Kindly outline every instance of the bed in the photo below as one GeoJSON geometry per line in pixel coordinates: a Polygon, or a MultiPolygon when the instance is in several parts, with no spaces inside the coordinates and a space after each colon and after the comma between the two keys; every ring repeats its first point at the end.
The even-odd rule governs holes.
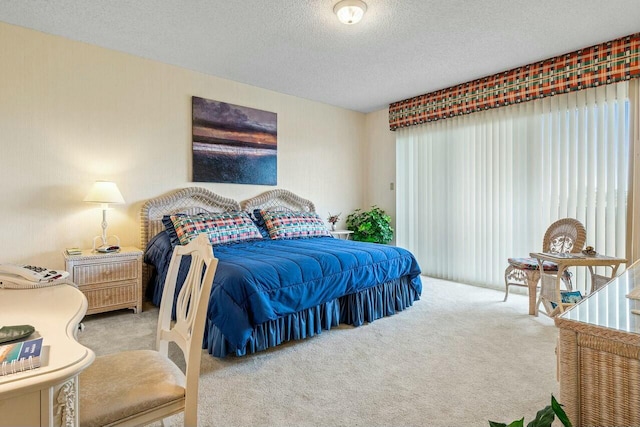
{"type": "Polygon", "coordinates": [[[203,346],[212,356],[221,357],[231,354],[241,356],[270,348],[288,341],[305,339],[342,324],[358,326],[395,313],[411,306],[421,295],[420,269],[413,255],[406,250],[392,246],[337,239],[319,229],[314,237],[299,238],[282,235],[271,238],[273,230],[271,218],[300,216],[318,219],[312,202],[284,189],[271,190],[240,203],[197,186],[179,190],[147,201],[141,210],[142,246],[145,250],[144,280],[147,298],[159,305],[167,267],[176,235],[167,231],[167,217],[177,221],[179,216],[209,215],[214,216],[237,215],[250,218],[261,234],[249,239],[214,245],[213,250],[219,262],[210,298],[203,346]],[[269,226],[265,231],[265,218],[269,226]]]}

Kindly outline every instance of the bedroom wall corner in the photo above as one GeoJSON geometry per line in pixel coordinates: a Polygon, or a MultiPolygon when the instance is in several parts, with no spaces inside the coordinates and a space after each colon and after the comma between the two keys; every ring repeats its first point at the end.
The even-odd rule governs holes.
{"type": "Polygon", "coordinates": [[[0,127],[2,138],[2,166],[0,170],[0,197],[3,203],[0,218],[0,262],[30,263],[58,269],[64,266],[62,252],[66,246],[91,247],[93,237],[100,234],[101,211],[99,207],[81,202],[94,181],[100,179],[115,180],[127,203],[115,206],[108,213],[108,233],[119,235],[122,244],[140,246],[139,214],[142,204],[149,199],[179,188],[201,186],[224,196],[242,200],[274,188],[285,188],[314,201],[318,212],[324,219],[329,212],[348,212],[362,205],[364,198],[364,169],[365,114],[323,104],[239,83],[146,59],[0,22],[0,127]],[[191,181],[191,96],[196,96],[274,112],[278,114],[278,183],[276,187],[254,185],[199,183],[191,181]]]}
{"type": "Polygon", "coordinates": [[[389,130],[388,117],[388,108],[366,114],[366,142],[365,153],[364,180],[367,184],[365,194],[364,209],[376,204],[392,217],[392,225],[395,230],[396,210],[396,193],[395,189],[396,169],[395,133],[389,130]]]}

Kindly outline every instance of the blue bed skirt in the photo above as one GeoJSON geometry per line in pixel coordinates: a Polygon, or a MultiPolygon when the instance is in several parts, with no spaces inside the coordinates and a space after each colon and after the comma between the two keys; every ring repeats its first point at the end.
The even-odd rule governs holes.
{"type": "Polygon", "coordinates": [[[234,348],[215,325],[208,322],[205,332],[203,348],[207,348],[209,353],[216,357],[223,357],[234,352],[237,356],[242,356],[265,350],[288,341],[305,339],[342,324],[360,326],[366,322],[372,322],[377,319],[392,315],[412,305],[414,301],[419,300],[420,296],[411,285],[411,279],[407,276],[377,285],[361,291],[357,293],[344,296],[308,309],[257,325],[253,330],[249,340],[244,348],[234,348]]]}

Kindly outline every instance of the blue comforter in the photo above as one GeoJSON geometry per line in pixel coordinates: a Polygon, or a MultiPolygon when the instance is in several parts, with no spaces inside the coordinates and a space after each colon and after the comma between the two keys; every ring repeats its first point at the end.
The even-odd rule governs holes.
{"type": "MultiPolygon", "coordinates": [[[[421,292],[420,269],[413,255],[405,249],[392,246],[342,240],[329,237],[282,240],[258,240],[214,247],[214,254],[219,260],[209,304],[208,322],[215,325],[232,345],[242,348],[256,325],[330,301],[342,296],[355,293],[376,285],[408,276],[418,296],[421,292]]],[[[145,256],[145,261],[155,266],[159,275],[152,286],[154,303],[160,304],[162,285],[171,254],[170,245],[161,233],[149,243],[145,256]]]]}

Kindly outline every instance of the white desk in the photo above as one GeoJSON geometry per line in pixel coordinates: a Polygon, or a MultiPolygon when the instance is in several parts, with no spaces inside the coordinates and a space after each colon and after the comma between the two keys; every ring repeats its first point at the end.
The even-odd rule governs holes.
{"type": "Polygon", "coordinates": [[[30,324],[36,328],[36,333],[43,337],[43,351],[44,359],[40,368],[6,376],[0,376],[0,426],[78,426],[78,374],[92,363],[95,357],[93,351],[79,344],[75,338],[77,327],[87,311],[87,299],[77,288],[67,285],[59,285],[50,287],[20,290],[10,289],[0,289],[0,324],[5,325],[30,324]]]}

